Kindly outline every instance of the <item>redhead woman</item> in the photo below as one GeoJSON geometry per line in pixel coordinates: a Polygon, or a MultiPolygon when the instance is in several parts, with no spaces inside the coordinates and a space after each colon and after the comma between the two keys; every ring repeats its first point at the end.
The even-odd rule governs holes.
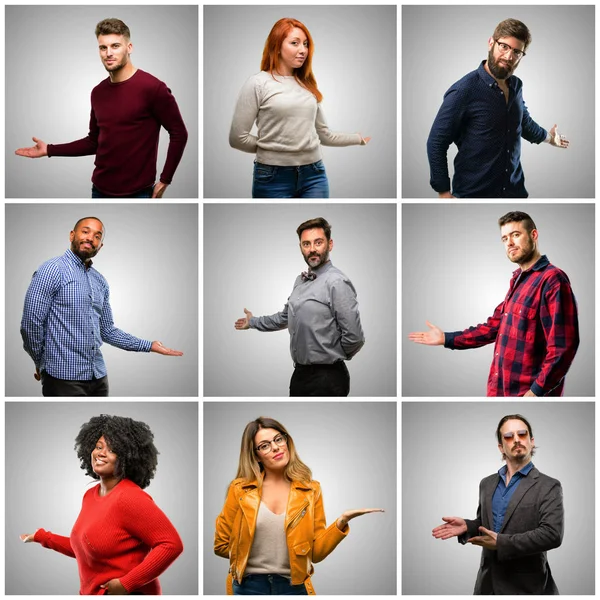
{"type": "Polygon", "coordinates": [[[143,489],[148,486],[156,471],[158,452],[153,442],[153,435],[147,424],[124,417],[101,415],[93,418],[82,426],[75,442],[75,448],[83,471],[100,482],[84,494],[81,511],[68,538],[39,528],[34,534],[21,535],[22,542],[35,542],[77,560],[80,578],[80,595],[118,594],[161,595],[161,587],[157,578],[182,553],[183,547],[180,537],[170,521],[143,489]]]}
{"type": "Polygon", "coordinates": [[[312,479],[311,471],[299,458],[292,438],[283,425],[271,418],[260,417],[247,425],[243,433],[237,477],[230,485],[224,507],[217,519],[214,548],[216,554],[231,561],[226,585],[228,594],[241,595],[315,595],[310,577],[313,572],[313,564],[326,558],[349,533],[348,521],[370,512],[383,512],[383,509],[359,509],[346,511],[327,528],[320,484],[312,479]]]}
{"type": "Polygon", "coordinates": [[[370,139],[357,133],[348,134],[329,131],[321,104],[323,98],[312,71],[313,41],[305,25],[296,19],[284,18],[275,23],[266,41],[261,62],[261,72],[249,78],[240,92],[231,127],[229,140],[232,147],[256,155],[252,191],[252,198],[329,198],[329,185],[321,155],[321,145],[335,146],[366,145],[370,139]],[[255,121],[258,132],[257,136],[250,133],[255,121]]]}

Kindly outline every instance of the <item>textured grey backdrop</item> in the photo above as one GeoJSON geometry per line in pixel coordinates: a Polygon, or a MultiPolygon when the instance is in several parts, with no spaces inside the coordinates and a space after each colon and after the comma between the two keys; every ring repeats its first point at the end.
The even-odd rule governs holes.
{"type": "Polygon", "coordinates": [[[333,131],[356,132],[373,138],[367,147],[323,148],[323,156],[329,180],[331,197],[366,198],[396,198],[397,161],[396,114],[396,6],[248,6],[204,6],[204,197],[221,198],[250,198],[254,155],[232,149],[228,142],[230,125],[238,95],[243,84],[252,75],[259,72],[263,48],[272,26],[279,18],[294,17],[306,25],[314,41],[313,71],[324,98],[323,105],[329,126],[333,131]]]}
{"type": "Polygon", "coordinates": [[[198,396],[198,209],[196,205],[145,204],[7,204],[5,211],[6,243],[6,298],[5,302],[6,334],[6,396],[41,396],[41,384],[34,379],[34,363],[23,349],[20,328],[24,298],[34,272],[46,260],[63,254],[69,246],[69,234],[78,218],[91,215],[101,218],[106,228],[105,244],[94,260],[95,266],[106,278],[111,288],[110,301],[116,326],[133,335],[146,339],[159,340],[167,346],[184,352],[184,357],[172,357],[149,353],[127,352],[106,344],[101,347],[107,367],[111,396],[198,396]]]}
{"type": "MultiPolygon", "coordinates": [[[[90,95],[93,88],[108,76],[99,58],[97,41],[94,35],[95,25],[104,18],[120,18],[129,26],[134,47],[132,58],[133,64],[165,82],[176,99],[189,135],[183,158],[166,193],[165,198],[196,198],[198,192],[198,6],[65,6],[6,6],[6,108],[5,169],[6,198],[90,198],[94,157],[28,159],[14,155],[15,149],[33,145],[32,135],[48,143],[65,143],[87,136],[90,113],[90,95]]],[[[168,133],[162,128],[157,163],[157,181],[164,165],[168,143],[168,133]]]]}
{"type": "Polygon", "coordinates": [[[234,205],[206,204],[204,212],[204,396],[287,396],[293,367],[289,349],[290,337],[287,330],[274,332],[238,331],[234,329],[234,320],[244,316],[244,306],[256,316],[272,314],[282,310],[291,292],[296,276],[307,268],[300,251],[296,228],[307,219],[323,216],[331,225],[334,248],[330,256],[333,264],[348,276],[355,286],[366,343],[359,353],[347,364],[351,377],[351,396],[394,396],[396,392],[396,206],[392,204],[370,204],[283,205],[279,204],[234,205]]]}
{"type": "Polygon", "coordinates": [[[519,413],[530,421],[538,450],[532,462],[540,471],[560,481],[564,489],[565,531],[562,546],[548,552],[548,561],[561,594],[594,594],[595,566],[594,541],[595,521],[594,402],[562,402],[554,403],[534,401],[530,402],[448,403],[404,402],[402,410],[402,594],[472,594],[482,551],[477,547],[459,545],[455,538],[443,541],[432,538],[431,530],[442,523],[441,516],[456,516],[473,519],[477,516],[479,481],[502,467],[495,432],[499,421],[504,415],[519,413]]]}
{"type": "Polygon", "coordinates": [[[396,527],[397,486],[396,443],[396,402],[293,402],[279,403],[257,402],[205,402],[203,406],[204,442],[204,518],[203,522],[204,594],[224,594],[228,563],[213,552],[215,521],[222,508],[229,484],[236,476],[241,438],[245,425],[260,416],[272,417],[282,423],[293,438],[300,457],[312,470],[314,479],[321,482],[327,525],[350,508],[383,508],[386,512],[361,516],[350,523],[351,534],[323,562],[316,565],[312,580],[317,594],[371,594],[396,594],[396,527]]]}
{"type": "MultiPolygon", "coordinates": [[[[402,147],[403,197],[433,198],[438,196],[429,185],[430,174],[426,151],[426,140],[445,93],[452,84],[477,67],[488,56],[487,41],[498,23],[507,18],[515,18],[524,22],[532,33],[532,43],[514,75],[522,79],[524,99],[533,119],[547,130],[556,124],[572,143],[567,152],[542,143],[539,147],[522,139],[522,161],[527,189],[531,197],[543,198],[564,197],[593,197],[595,188],[595,117],[594,6],[474,6],[437,6],[402,6],[403,99],[402,124],[402,147]],[[561,39],[559,32],[566,34],[568,42],[561,39]]],[[[448,153],[450,173],[452,177],[456,146],[452,145],[448,153]]]]}
{"type": "Polygon", "coordinates": [[[538,204],[471,205],[463,204],[404,205],[402,215],[402,396],[485,396],[487,380],[492,359],[493,344],[476,349],[457,351],[415,344],[407,339],[409,332],[426,330],[425,319],[446,331],[456,331],[485,322],[507,293],[512,273],[518,267],[509,261],[501,242],[497,219],[511,210],[521,210],[530,214],[539,230],[539,247],[542,254],[568,275],[577,300],[581,341],[576,357],[567,375],[564,392],[566,396],[593,396],[595,387],[595,323],[594,204],[538,204]]]}
{"type": "Polygon", "coordinates": [[[76,561],[35,543],[23,544],[17,536],[43,528],[68,537],[80,511],[83,495],[94,481],[81,470],[73,446],[80,427],[92,417],[103,413],[129,417],[148,423],[155,436],[155,444],[159,452],[157,473],[146,490],[175,526],[184,544],[184,552],[160,578],[164,594],[198,594],[198,404],[194,402],[130,402],[72,402],[7,402],[5,410],[6,470],[5,515],[6,594],[73,595],[79,592],[79,579],[76,561]]]}

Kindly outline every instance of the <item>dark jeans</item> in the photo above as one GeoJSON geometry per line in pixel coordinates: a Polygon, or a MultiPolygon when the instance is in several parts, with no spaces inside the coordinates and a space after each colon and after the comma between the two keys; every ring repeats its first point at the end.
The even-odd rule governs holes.
{"type": "Polygon", "coordinates": [[[91,380],[82,381],[72,380],[62,380],[49,375],[46,371],[42,371],[41,375],[43,396],[47,397],[66,396],[109,396],[109,388],[107,375],[98,379],[94,378],[91,380]]]}
{"type": "Polygon", "coordinates": [[[274,166],[255,162],[254,167],[252,193],[252,198],[329,198],[329,185],[323,160],[311,164],[299,166],[274,166]]]}
{"type": "Polygon", "coordinates": [[[344,361],[340,361],[330,365],[296,365],[290,383],[290,396],[348,396],[350,388],[350,376],[344,361]]]}
{"type": "Polygon", "coordinates": [[[291,585],[290,579],[279,575],[263,574],[249,574],[242,579],[242,585],[238,584],[234,579],[233,584],[233,591],[234,595],[308,595],[305,584],[291,585]]]}
{"type": "Polygon", "coordinates": [[[92,198],[151,198],[152,196],[154,185],[127,196],[113,196],[105,194],[99,190],[93,185],[92,188],[92,198]]]}

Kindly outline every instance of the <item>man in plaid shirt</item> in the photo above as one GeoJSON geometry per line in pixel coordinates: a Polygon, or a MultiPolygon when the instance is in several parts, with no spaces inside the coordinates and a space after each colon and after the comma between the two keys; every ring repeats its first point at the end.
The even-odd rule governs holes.
{"type": "Polygon", "coordinates": [[[507,295],[486,323],[457,332],[445,332],[428,322],[429,331],[408,334],[413,342],[429,345],[442,345],[451,349],[469,349],[495,342],[494,356],[488,379],[487,396],[562,396],[564,386],[564,379],[576,353],[579,343],[579,333],[576,301],[567,275],[549,262],[546,256],[540,254],[537,246],[538,232],[532,218],[524,212],[512,211],[499,219],[502,240],[509,259],[521,267],[514,272],[507,295]]]}
{"type": "Polygon", "coordinates": [[[78,220],[70,234],[70,248],[61,256],[48,260],[34,273],[25,298],[21,329],[25,349],[35,363],[35,379],[42,382],[43,396],[108,396],[108,383],[105,364],[99,347],[105,342],[128,351],[153,352],[165,355],[181,356],[182,352],[166,348],[161,342],[145,340],[133,336],[115,327],[109,300],[109,287],[107,281],[92,265],[92,258],[102,249],[105,230],[101,221],[93,216],[78,220]]]}

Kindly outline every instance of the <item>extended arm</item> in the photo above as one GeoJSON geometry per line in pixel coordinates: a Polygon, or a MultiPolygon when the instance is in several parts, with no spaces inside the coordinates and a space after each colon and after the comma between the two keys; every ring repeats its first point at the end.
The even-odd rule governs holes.
{"type": "Polygon", "coordinates": [[[214,543],[214,551],[216,555],[228,559],[229,557],[229,550],[231,538],[231,532],[236,514],[239,509],[238,501],[236,497],[234,485],[232,483],[229,488],[226,500],[222,510],[216,520],[214,543]]]}
{"type": "Polygon", "coordinates": [[[365,342],[364,334],[362,329],[356,296],[356,292],[353,286],[349,280],[344,279],[332,282],[331,293],[332,311],[342,335],[341,340],[341,344],[347,358],[350,359],[361,349],[365,342]]]}
{"type": "Polygon", "coordinates": [[[120,497],[119,504],[128,532],[134,537],[140,540],[151,549],[142,562],[133,568],[125,575],[119,578],[121,584],[130,592],[150,582],[164,572],[183,551],[183,545],[179,535],[170,521],[147,494],[143,493],[132,498],[125,496],[120,497]]]}
{"type": "Polygon", "coordinates": [[[342,532],[335,521],[328,527],[327,527],[320,485],[315,482],[317,489],[315,490],[314,511],[314,535],[312,560],[315,564],[325,559],[347,535],[350,530],[347,524],[342,532]]]}
{"type": "Polygon", "coordinates": [[[548,132],[534,121],[530,115],[524,101],[522,103],[523,112],[522,123],[522,137],[532,143],[539,144],[545,141],[548,132]]]}
{"type": "Polygon", "coordinates": [[[433,123],[427,142],[427,151],[430,168],[430,186],[440,194],[451,191],[451,185],[448,168],[447,155],[448,149],[452,143],[457,143],[460,134],[461,124],[464,114],[465,97],[463,91],[452,86],[444,96],[443,102],[433,123]]]}
{"type": "Polygon", "coordinates": [[[37,369],[41,369],[45,345],[45,339],[48,316],[55,296],[60,287],[60,273],[54,264],[45,264],[34,274],[25,297],[23,313],[21,324],[21,334],[26,352],[31,356],[37,369]]]}
{"type": "Polygon", "coordinates": [[[548,289],[543,291],[540,313],[540,317],[546,340],[546,354],[539,374],[531,387],[531,391],[537,396],[546,395],[560,383],[567,373],[574,358],[579,344],[579,334],[577,308],[575,299],[569,283],[565,281],[556,281],[551,284],[548,289]]]}
{"type": "Polygon", "coordinates": [[[254,78],[249,78],[241,89],[236,106],[230,130],[229,139],[229,143],[234,148],[249,153],[256,153],[258,138],[250,133],[253,125],[257,118],[260,104],[259,97],[259,91],[256,86],[254,78]]]}
{"type": "Polygon", "coordinates": [[[282,311],[279,312],[272,315],[257,317],[250,316],[248,324],[249,328],[253,328],[263,332],[270,331],[276,331],[286,329],[288,325],[288,303],[286,303],[282,311]]]}
{"type": "Polygon", "coordinates": [[[315,122],[315,127],[319,138],[322,145],[327,146],[337,146],[339,147],[355,145],[365,145],[371,138],[364,138],[358,133],[349,134],[330,131],[325,118],[321,104],[319,103],[317,107],[317,112],[315,122]]]}
{"type": "Polygon", "coordinates": [[[43,529],[38,529],[33,536],[33,541],[40,543],[43,547],[54,550],[67,556],[75,558],[75,555],[70,543],[70,538],[68,537],[58,535],[43,529]]]}
{"type": "Polygon", "coordinates": [[[463,331],[449,332],[444,332],[444,346],[447,348],[460,350],[480,347],[495,341],[498,333],[504,302],[497,306],[492,316],[487,319],[486,323],[471,327],[463,331]]]}

